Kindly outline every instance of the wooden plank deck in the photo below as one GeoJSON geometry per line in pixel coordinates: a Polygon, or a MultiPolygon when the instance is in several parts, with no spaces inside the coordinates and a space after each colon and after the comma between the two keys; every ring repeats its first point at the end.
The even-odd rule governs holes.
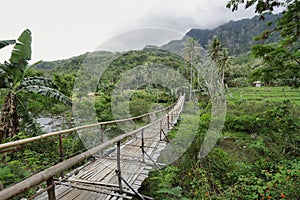
{"type": "MultiPolygon", "coordinates": [[[[125,193],[120,194],[119,192],[118,177],[115,171],[117,170],[117,151],[115,150],[108,155],[102,156],[98,155],[98,158],[81,169],[76,173],[63,182],[57,182],[55,187],[56,199],[67,200],[103,200],[126,199],[132,199],[133,192],[123,181],[122,188],[125,193]]],[[[148,176],[151,169],[157,167],[145,154],[143,158],[141,146],[142,140],[141,132],[133,138],[121,145],[121,169],[122,177],[136,190],[138,190],[142,183],[148,176]]],[[[143,131],[144,139],[144,149],[149,156],[156,162],[161,152],[166,146],[166,142],[160,140],[160,131],[161,129],[160,124],[155,124],[143,131]]],[[[46,192],[34,199],[38,200],[44,200],[49,199],[46,192]]],[[[167,132],[167,118],[163,123],[163,130],[167,132]]],[[[174,118],[174,122],[178,119],[174,118]]]]}

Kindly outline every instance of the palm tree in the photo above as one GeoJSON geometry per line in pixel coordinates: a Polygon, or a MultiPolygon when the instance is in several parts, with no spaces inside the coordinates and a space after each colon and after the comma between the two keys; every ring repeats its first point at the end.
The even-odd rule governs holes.
{"type": "Polygon", "coordinates": [[[189,96],[189,101],[191,101],[192,95],[193,74],[193,69],[199,60],[200,53],[200,49],[199,44],[197,41],[192,38],[189,37],[186,41],[184,45],[185,46],[184,53],[184,57],[190,64],[190,79],[189,96]]]}
{"type": "Polygon", "coordinates": [[[232,63],[233,58],[229,55],[229,52],[227,48],[223,48],[221,52],[221,57],[219,63],[220,66],[219,69],[220,70],[222,75],[221,80],[224,87],[225,79],[225,70],[229,68],[229,67],[232,63]]]}
{"type": "Polygon", "coordinates": [[[31,58],[31,34],[30,30],[26,29],[20,36],[17,41],[10,40],[8,41],[0,41],[0,49],[10,44],[15,44],[14,48],[10,57],[9,62],[5,61],[4,64],[0,64],[0,76],[1,80],[0,89],[5,89],[7,93],[5,101],[2,107],[0,119],[0,142],[7,137],[11,137],[16,134],[19,130],[19,111],[26,111],[26,107],[19,97],[19,94],[24,93],[35,93],[43,95],[52,97],[66,104],[67,105],[71,106],[71,100],[56,89],[52,81],[41,77],[37,77],[25,78],[25,72],[31,67],[40,62],[38,62],[32,65],[28,65],[28,62],[31,58]]]}
{"type": "Polygon", "coordinates": [[[225,71],[226,67],[227,69],[231,63],[232,57],[230,57],[228,50],[221,45],[219,38],[215,37],[214,37],[211,42],[211,43],[208,47],[208,51],[209,55],[211,58],[216,64],[220,73],[221,73],[221,80],[223,88],[224,88],[225,71]]]}
{"type": "Polygon", "coordinates": [[[217,64],[219,62],[221,55],[221,53],[223,48],[220,42],[219,38],[215,37],[213,37],[213,38],[210,45],[208,47],[208,51],[209,55],[213,61],[217,64]]]}

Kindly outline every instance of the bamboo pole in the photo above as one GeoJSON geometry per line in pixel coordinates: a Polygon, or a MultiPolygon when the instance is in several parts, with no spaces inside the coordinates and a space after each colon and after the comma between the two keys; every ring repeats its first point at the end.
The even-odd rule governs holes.
{"type": "Polygon", "coordinates": [[[121,162],[121,160],[120,153],[121,155],[120,148],[120,141],[118,141],[117,144],[117,168],[116,173],[118,177],[119,193],[121,194],[123,193],[122,180],[121,162]]]}
{"type": "Polygon", "coordinates": [[[124,119],[117,120],[111,121],[101,122],[93,124],[85,125],[68,129],[63,130],[54,132],[48,133],[41,135],[33,137],[15,141],[2,144],[0,144],[0,149],[2,149],[16,146],[27,143],[43,139],[49,137],[68,133],[79,130],[96,127],[101,125],[105,125],[115,123],[124,122],[136,119],[142,118],[149,115],[150,114],[155,114],[169,109],[175,106],[177,104],[174,104],[170,106],[150,113],[145,114],[135,117],[124,119]]]}

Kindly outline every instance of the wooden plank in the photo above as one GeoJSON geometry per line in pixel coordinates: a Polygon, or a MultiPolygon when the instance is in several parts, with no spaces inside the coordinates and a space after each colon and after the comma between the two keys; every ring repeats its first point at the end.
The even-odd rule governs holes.
{"type": "Polygon", "coordinates": [[[68,192],[64,195],[58,198],[61,200],[72,200],[76,198],[76,197],[80,195],[80,191],[79,190],[75,188],[76,189],[72,188],[74,189],[69,190],[69,192],[68,192]]]}
{"type": "Polygon", "coordinates": [[[82,179],[69,179],[69,182],[74,183],[90,184],[92,185],[99,186],[112,187],[116,188],[119,186],[116,184],[111,184],[99,182],[90,181],[82,179]]]}
{"type": "Polygon", "coordinates": [[[56,190],[56,196],[58,199],[62,199],[61,198],[72,190],[72,188],[60,185],[58,190],[56,190]]]}
{"type": "Polygon", "coordinates": [[[106,194],[106,195],[110,196],[114,195],[113,196],[121,197],[127,199],[129,199],[125,197],[127,196],[121,195],[113,191],[109,191],[101,190],[100,192],[99,188],[92,187],[79,184],[67,184],[71,187],[73,187],[73,190],[68,194],[67,198],[72,199],[76,199],[77,197],[77,200],[82,199],[84,200],[87,199],[86,196],[89,193],[94,193],[94,192],[106,194]],[[85,194],[81,199],[80,197],[78,194],[79,193],[85,193],[86,195],[85,194]]]}

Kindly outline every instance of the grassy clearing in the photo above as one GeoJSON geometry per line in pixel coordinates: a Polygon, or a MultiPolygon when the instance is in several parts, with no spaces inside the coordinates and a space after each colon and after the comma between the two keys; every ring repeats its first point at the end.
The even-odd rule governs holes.
{"type": "MultiPolygon", "coordinates": [[[[248,117],[254,113],[260,113],[264,112],[266,108],[260,103],[268,102],[272,102],[277,103],[288,99],[292,101],[291,102],[296,104],[296,108],[300,106],[300,89],[294,89],[290,87],[244,87],[240,88],[230,88],[227,96],[228,104],[227,111],[227,115],[233,114],[237,116],[240,115],[245,117],[245,124],[251,127],[250,122],[253,122],[259,119],[248,117]],[[238,102],[243,103],[243,107],[248,105],[248,113],[242,113],[242,110],[236,110],[233,105],[238,102]],[[247,123],[247,117],[252,120],[247,123]],[[251,105],[253,106],[251,110],[251,105]]],[[[242,152],[247,151],[246,149],[250,146],[255,145],[257,140],[254,138],[258,130],[255,130],[246,133],[241,131],[233,130],[226,130],[223,134],[224,139],[220,141],[220,144],[223,148],[232,153],[237,153],[237,155],[241,156],[242,152]]],[[[246,157],[250,158],[254,155],[243,155],[246,157]]],[[[227,116],[227,121],[229,120],[229,116],[227,116]]],[[[236,120],[236,125],[238,122],[236,120]]]]}
{"type": "Polygon", "coordinates": [[[293,89],[289,87],[260,87],[262,88],[254,87],[245,87],[243,88],[230,88],[227,97],[228,100],[233,102],[242,100],[253,101],[281,101],[286,99],[290,99],[290,100],[298,105],[300,105],[300,89],[293,89]]]}

